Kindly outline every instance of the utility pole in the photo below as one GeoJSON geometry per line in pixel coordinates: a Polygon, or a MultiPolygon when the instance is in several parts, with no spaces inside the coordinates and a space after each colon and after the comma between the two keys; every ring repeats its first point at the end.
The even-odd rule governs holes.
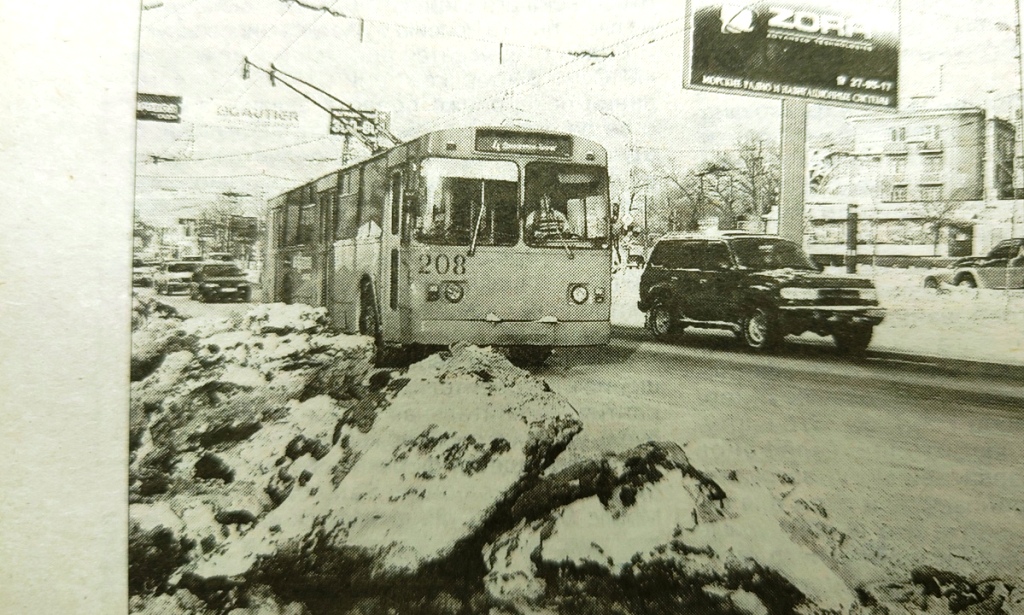
{"type": "Polygon", "coordinates": [[[781,149],[782,171],[778,221],[778,235],[802,246],[804,240],[803,231],[806,183],[806,142],[807,120],[807,101],[783,99],[782,104],[781,149]]]}

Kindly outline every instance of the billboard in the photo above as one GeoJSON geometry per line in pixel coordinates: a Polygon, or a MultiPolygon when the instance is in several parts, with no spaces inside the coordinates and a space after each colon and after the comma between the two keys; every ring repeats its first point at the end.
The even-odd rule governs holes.
{"type": "Polygon", "coordinates": [[[711,91],[779,98],[792,98],[827,104],[882,110],[898,108],[900,35],[899,0],[866,0],[858,2],[839,0],[758,1],[747,3],[722,0],[688,0],[689,37],[683,87],[711,91]]]}
{"type": "Polygon", "coordinates": [[[172,96],[137,93],[137,120],[143,120],[181,123],[182,98],[178,96],[172,96]]]}

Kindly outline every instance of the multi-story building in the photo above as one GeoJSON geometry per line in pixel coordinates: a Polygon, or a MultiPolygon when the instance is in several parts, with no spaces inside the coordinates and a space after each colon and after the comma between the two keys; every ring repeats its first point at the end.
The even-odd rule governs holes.
{"type": "Polygon", "coordinates": [[[891,115],[867,114],[848,117],[854,133],[852,151],[823,157],[829,176],[812,177],[806,214],[808,251],[822,255],[843,254],[846,219],[845,202],[859,204],[863,230],[859,252],[877,255],[951,256],[980,251],[1007,235],[1014,223],[1013,182],[1015,130],[1011,122],[988,115],[985,110],[962,102],[931,98],[914,100],[904,111],[891,115]]]}
{"type": "Polygon", "coordinates": [[[876,114],[854,116],[848,119],[854,127],[854,155],[868,174],[876,179],[881,202],[911,202],[918,201],[1007,199],[1013,197],[1013,167],[1014,127],[1009,121],[988,116],[984,109],[962,104],[956,107],[932,98],[909,106],[905,112],[889,116],[876,114]]]}

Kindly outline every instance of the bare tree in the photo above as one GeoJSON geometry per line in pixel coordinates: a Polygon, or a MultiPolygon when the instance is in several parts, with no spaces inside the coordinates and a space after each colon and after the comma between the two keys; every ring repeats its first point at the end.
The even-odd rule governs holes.
{"type": "Polygon", "coordinates": [[[742,212],[759,218],[779,204],[779,198],[781,182],[781,169],[778,145],[761,135],[752,133],[736,141],[735,150],[737,183],[736,190],[741,194],[742,204],[742,212]]]}
{"type": "Polygon", "coordinates": [[[917,202],[913,206],[926,228],[930,229],[933,245],[933,256],[938,256],[938,247],[941,241],[942,231],[953,226],[957,219],[957,215],[967,201],[969,200],[966,189],[961,188],[953,191],[948,197],[934,200],[924,200],[917,202]]]}

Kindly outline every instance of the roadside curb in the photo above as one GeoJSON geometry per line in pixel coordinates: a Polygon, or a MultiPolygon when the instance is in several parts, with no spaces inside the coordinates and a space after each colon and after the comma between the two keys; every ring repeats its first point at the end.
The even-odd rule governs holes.
{"type": "MultiPolygon", "coordinates": [[[[919,354],[884,346],[875,347],[871,346],[864,357],[869,361],[885,361],[899,363],[908,368],[942,372],[948,376],[975,376],[1008,381],[1018,384],[1024,385],[1024,364],[1002,363],[987,361],[919,354]]],[[[644,326],[612,325],[613,338],[617,333],[631,332],[627,337],[644,336],[644,326]]],[[[824,340],[801,339],[790,342],[795,346],[815,348],[832,348],[831,342],[824,340]]]]}
{"type": "Polygon", "coordinates": [[[890,348],[868,349],[867,355],[868,359],[895,361],[923,367],[938,368],[950,373],[1012,380],[1024,383],[1024,364],[1008,364],[986,361],[944,357],[911,353],[890,348]]]}

